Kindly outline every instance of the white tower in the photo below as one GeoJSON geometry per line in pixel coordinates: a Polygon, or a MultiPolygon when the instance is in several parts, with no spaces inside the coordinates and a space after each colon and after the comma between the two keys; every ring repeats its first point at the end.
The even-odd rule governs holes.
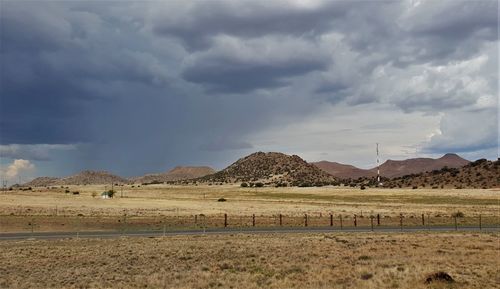
{"type": "Polygon", "coordinates": [[[377,184],[379,185],[381,184],[380,179],[380,174],[379,153],[378,143],[376,143],[376,147],[377,161],[377,184]]]}

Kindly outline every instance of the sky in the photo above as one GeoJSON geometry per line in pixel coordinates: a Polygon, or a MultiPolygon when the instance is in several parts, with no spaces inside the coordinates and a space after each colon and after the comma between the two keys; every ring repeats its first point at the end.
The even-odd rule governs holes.
{"type": "Polygon", "coordinates": [[[499,138],[498,80],[499,76],[499,6],[497,0],[463,1],[339,1],[305,0],[109,1],[1,1],[0,6],[0,159],[2,177],[10,182],[25,181],[36,176],[67,176],[84,169],[106,170],[126,177],[165,171],[177,165],[208,165],[220,170],[239,158],[256,151],[276,151],[298,155],[308,161],[330,160],[368,168],[376,165],[375,144],[380,143],[381,160],[420,157],[438,157],[451,151],[471,160],[480,158],[497,159],[499,138]]]}

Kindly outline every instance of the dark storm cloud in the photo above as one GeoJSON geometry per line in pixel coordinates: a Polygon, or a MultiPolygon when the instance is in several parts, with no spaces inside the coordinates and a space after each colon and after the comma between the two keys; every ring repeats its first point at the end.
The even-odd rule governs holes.
{"type": "Polygon", "coordinates": [[[467,123],[478,123],[465,109],[477,106],[492,107],[491,97],[496,93],[498,74],[498,32],[498,1],[425,1],[418,5],[416,1],[266,1],[227,1],[105,2],[83,1],[4,2],[1,9],[0,144],[25,144],[34,146],[3,149],[11,157],[49,158],[45,148],[36,146],[43,144],[79,144],[77,150],[68,150],[63,167],[107,169],[130,175],[163,170],[174,165],[188,163],[222,165],[260,146],[250,137],[258,132],[274,129],[282,124],[299,123],[305,118],[313,117],[320,107],[342,103],[347,106],[384,104],[403,111],[446,115],[451,110],[457,117],[451,121],[443,117],[441,134],[433,138],[425,150],[432,151],[490,146],[490,140],[484,136],[496,133],[491,126],[477,131],[468,143],[456,141],[461,137],[447,123],[464,123],[458,116],[467,115],[467,123]]]}
{"type": "Polygon", "coordinates": [[[98,106],[100,98],[111,98],[118,99],[116,95],[96,91],[95,87],[103,83],[123,82],[131,86],[138,82],[154,85],[155,79],[162,76],[151,68],[151,58],[131,50],[116,48],[116,43],[108,41],[113,38],[118,43],[133,34],[121,36],[106,29],[99,15],[71,9],[51,2],[25,2],[17,3],[5,2],[2,11],[2,43],[1,50],[2,66],[0,110],[2,116],[0,120],[1,144],[63,143],[88,142],[91,138],[87,121],[92,118],[86,110],[96,110],[92,106],[98,106]],[[99,30],[100,35],[92,35],[95,29],[99,30]]]}
{"type": "Polygon", "coordinates": [[[231,59],[205,59],[195,63],[185,69],[182,76],[188,81],[207,85],[208,90],[212,92],[235,93],[243,93],[262,88],[274,88],[288,85],[285,78],[303,74],[311,71],[325,69],[325,63],[314,59],[291,59],[284,63],[261,63],[243,62],[231,59]]]}

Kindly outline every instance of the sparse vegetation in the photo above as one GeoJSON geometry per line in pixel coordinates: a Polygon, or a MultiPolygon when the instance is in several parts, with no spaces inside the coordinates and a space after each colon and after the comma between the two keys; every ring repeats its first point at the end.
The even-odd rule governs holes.
{"type": "Polygon", "coordinates": [[[194,181],[204,183],[245,183],[249,182],[251,188],[253,182],[255,187],[271,186],[273,187],[288,186],[299,186],[304,187],[321,186],[331,184],[336,184],[336,179],[330,175],[313,165],[306,162],[296,155],[291,156],[280,153],[273,152],[269,153],[258,152],[240,159],[222,171],[193,180],[194,181]]]}
{"type": "Polygon", "coordinates": [[[176,288],[318,288],[391,288],[410,289],[449,288],[449,276],[455,280],[453,288],[481,289],[497,287],[497,270],[498,260],[492,257],[498,255],[498,233],[484,234],[462,233],[351,234],[347,233],[327,233],[323,234],[270,234],[248,235],[244,234],[224,235],[186,236],[150,238],[88,239],[0,241],[0,259],[2,274],[0,280],[0,287],[5,288],[176,288]],[[371,256],[361,261],[358,256],[371,256]],[[435,253],[439,250],[446,253],[435,253]]]}

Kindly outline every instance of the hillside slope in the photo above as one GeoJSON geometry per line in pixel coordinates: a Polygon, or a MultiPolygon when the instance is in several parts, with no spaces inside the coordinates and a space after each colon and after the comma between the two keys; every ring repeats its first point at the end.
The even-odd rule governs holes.
{"type": "Polygon", "coordinates": [[[130,179],[135,183],[162,183],[171,181],[175,181],[191,179],[202,177],[216,172],[215,170],[209,167],[205,166],[178,166],[165,173],[155,174],[150,174],[143,176],[130,179]]]}
{"type": "Polygon", "coordinates": [[[313,165],[308,163],[296,155],[290,156],[282,153],[274,152],[257,152],[240,159],[226,168],[216,173],[197,179],[198,182],[221,183],[258,182],[268,185],[279,186],[306,186],[321,185],[335,183],[336,179],[313,165]]]}
{"type": "Polygon", "coordinates": [[[384,183],[384,187],[411,187],[416,188],[420,187],[441,188],[455,188],[459,189],[464,188],[496,188],[500,187],[500,161],[489,161],[485,159],[481,159],[468,164],[460,168],[450,168],[446,167],[439,170],[434,170],[426,173],[412,174],[399,177],[389,180],[384,183]]]}

